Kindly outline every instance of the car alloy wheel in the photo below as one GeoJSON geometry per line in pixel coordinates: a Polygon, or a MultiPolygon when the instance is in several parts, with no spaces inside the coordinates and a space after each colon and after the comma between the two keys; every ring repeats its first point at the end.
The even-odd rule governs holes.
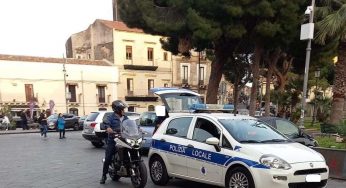
{"type": "Polygon", "coordinates": [[[160,161],[157,160],[153,162],[151,166],[151,170],[152,178],[156,181],[160,181],[162,177],[163,172],[162,163],[161,165],[160,161]]]}
{"type": "Polygon", "coordinates": [[[232,174],[231,179],[230,177],[229,187],[232,188],[249,188],[249,182],[247,177],[244,173],[240,172],[235,172],[237,173],[232,174]]]}

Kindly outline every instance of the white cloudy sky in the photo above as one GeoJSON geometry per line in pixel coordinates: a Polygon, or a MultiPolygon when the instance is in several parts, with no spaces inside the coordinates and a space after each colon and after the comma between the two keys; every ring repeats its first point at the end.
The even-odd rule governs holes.
{"type": "Polygon", "coordinates": [[[0,54],[27,55],[32,56],[55,57],[62,57],[65,52],[65,42],[71,34],[79,32],[86,29],[96,19],[101,19],[112,20],[112,0],[0,0],[0,54]]]}

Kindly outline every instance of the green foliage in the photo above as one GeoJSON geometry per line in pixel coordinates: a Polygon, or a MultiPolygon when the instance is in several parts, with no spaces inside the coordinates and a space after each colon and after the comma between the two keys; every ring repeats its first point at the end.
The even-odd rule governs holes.
{"type": "Polygon", "coordinates": [[[341,122],[339,126],[337,126],[338,134],[345,136],[346,136],[346,120],[345,120],[341,122]]]}
{"type": "Polygon", "coordinates": [[[324,136],[322,137],[315,137],[315,138],[318,142],[319,143],[319,147],[327,148],[342,149],[346,149],[346,144],[344,143],[336,143],[336,141],[335,137],[332,137],[324,136]]]}

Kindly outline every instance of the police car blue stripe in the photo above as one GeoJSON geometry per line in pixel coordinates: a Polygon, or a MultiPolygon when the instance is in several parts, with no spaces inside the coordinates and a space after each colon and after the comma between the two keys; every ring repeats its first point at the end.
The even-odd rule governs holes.
{"type": "Polygon", "coordinates": [[[152,143],[152,148],[158,149],[164,151],[169,152],[191,158],[195,158],[203,161],[212,163],[226,167],[231,163],[236,161],[240,161],[244,163],[250,167],[256,168],[269,169],[268,167],[259,163],[258,162],[242,158],[237,157],[233,157],[226,155],[221,154],[216,152],[212,152],[204,150],[194,148],[190,148],[186,146],[167,142],[165,142],[158,140],[153,140],[152,143]]]}

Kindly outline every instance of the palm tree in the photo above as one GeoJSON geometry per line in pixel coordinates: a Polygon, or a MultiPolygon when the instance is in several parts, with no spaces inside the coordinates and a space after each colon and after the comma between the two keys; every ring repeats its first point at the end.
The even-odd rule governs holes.
{"type": "Polygon", "coordinates": [[[320,18],[321,20],[317,22],[318,31],[316,35],[316,39],[318,43],[324,44],[328,40],[338,40],[339,42],[338,48],[337,52],[338,58],[335,69],[335,78],[333,86],[333,96],[332,107],[331,112],[330,123],[335,124],[339,124],[344,117],[345,102],[346,84],[346,18],[346,0],[323,0],[323,7],[318,7],[316,12],[317,18],[320,18]]]}

